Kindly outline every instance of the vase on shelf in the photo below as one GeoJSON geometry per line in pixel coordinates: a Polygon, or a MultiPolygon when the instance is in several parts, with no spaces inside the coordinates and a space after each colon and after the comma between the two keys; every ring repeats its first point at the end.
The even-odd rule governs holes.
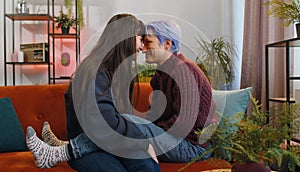
{"type": "Polygon", "coordinates": [[[70,27],[61,27],[62,34],[69,34],[70,27]]]}

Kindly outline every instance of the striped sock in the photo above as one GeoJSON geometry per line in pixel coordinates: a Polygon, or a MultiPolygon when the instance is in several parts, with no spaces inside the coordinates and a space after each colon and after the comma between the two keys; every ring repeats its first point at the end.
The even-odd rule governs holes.
{"type": "Polygon", "coordinates": [[[42,132],[42,137],[44,141],[45,142],[51,146],[60,146],[66,144],[70,143],[67,141],[63,141],[57,138],[53,132],[52,131],[50,127],[50,125],[46,120],[43,125],[42,132]]]}
{"type": "Polygon", "coordinates": [[[61,162],[70,160],[70,158],[67,147],[67,144],[60,146],[55,147],[47,144],[38,138],[34,129],[31,126],[27,127],[26,140],[26,141],[28,149],[32,152],[35,160],[35,165],[40,168],[50,168],[61,162]]]}

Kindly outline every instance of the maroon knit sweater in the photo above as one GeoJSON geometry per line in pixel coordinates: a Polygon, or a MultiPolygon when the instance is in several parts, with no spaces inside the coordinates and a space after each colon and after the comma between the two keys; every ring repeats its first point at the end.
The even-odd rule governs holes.
{"type": "MultiPolygon", "coordinates": [[[[198,144],[198,139],[195,132],[212,122],[215,106],[212,100],[212,89],[205,75],[195,63],[185,58],[181,53],[177,55],[173,55],[163,64],[158,67],[150,83],[153,91],[160,90],[164,94],[161,94],[154,92],[152,97],[151,108],[147,116],[147,118],[163,129],[171,134],[184,138],[194,144],[198,144]]],[[[200,145],[206,148],[207,144],[200,145]]]]}

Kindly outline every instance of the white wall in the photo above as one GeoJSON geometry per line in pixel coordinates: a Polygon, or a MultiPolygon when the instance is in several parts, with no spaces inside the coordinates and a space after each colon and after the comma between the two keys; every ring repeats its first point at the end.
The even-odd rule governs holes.
{"type": "MultiPolygon", "coordinates": [[[[149,1],[131,0],[83,0],[85,17],[85,27],[81,32],[81,59],[89,52],[104,26],[111,16],[117,13],[126,12],[133,14],[145,22],[162,18],[173,18],[182,27],[183,33],[183,45],[182,52],[186,54],[190,59],[194,59],[196,51],[196,44],[195,40],[199,35],[209,39],[221,36],[225,36],[233,40],[236,33],[236,29],[241,27],[232,27],[236,20],[234,17],[235,16],[233,11],[234,5],[231,0],[187,0],[183,1],[165,0],[153,0],[149,1]]],[[[42,66],[37,70],[31,70],[35,67],[22,67],[22,70],[17,70],[17,76],[18,76],[16,84],[42,84],[47,83],[46,71],[42,66]]],[[[44,35],[35,35],[39,29],[43,29],[43,26],[36,26],[27,23],[25,28],[23,27],[20,35],[22,43],[31,39],[34,41],[42,41],[48,36],[44,35]]],[[[3,6],[1,3],[0,8],[0,21],[1,25],[0,30],[1,34],[0,41],[0,85],[4,85],[3,62],[3,19],[4,17],[3,6]]],[[[46,0],[26,0],[36,12],[38,7],[38,4],[46,0]]],[[[68,41],[64,46],[57,45],[56,48],[59,49],[63,47],[64,51],[72,51],[71,46],[68,46],[68,41]]],[[[55,0],[60,4],[56,8],[57,12],[61,7],[63,0],[55,0]]]]}

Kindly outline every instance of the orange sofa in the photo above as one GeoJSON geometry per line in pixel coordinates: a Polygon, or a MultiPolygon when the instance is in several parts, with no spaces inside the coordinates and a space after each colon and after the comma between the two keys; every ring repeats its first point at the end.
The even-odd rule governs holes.
{"type": "MultiPolygon", "coordinates": [[[[19,86],[0,86],[0,98],[6,97],[10,97],[14,106],[17,115],[23,129],[25,132],[27,126],[31,125],[36,131],[38,136],[41,136],[41,130],[44,121],[48,121],[52,127],[54,133],[61,139],[66,140],[66,124],[64,100],[64,93],[68,85],[64,84],[59,84],[57,85],[41,85],[19,86]]],[[[31,171],[29,172],[42,171],[69,172],[76,171],[70,168],[66,162],[60,164],[52,168],[47,169],[35,168],[34,159],[32,155],[29,151],[24,151],[22,152],[10,152],[0,153],[0,172],[5,171],[13,172],[17,171],[24,172],[31,171]]],[[[231,166],[228,162],[220,160],[213,160],[211,161],[204,161],[195,163],[188,167],[182,171],[189,172],[197,172],[207,170],[223,168],[230,168],[231,166]]],[[[137,110],[141,111],[145,111],[149,105],[148,97],[152,90],[149,84],[142,84],[141,82],[139,92],[140,97],[133,103],[137,110]]],[[[162,163],[160,164],[162,172],[175,172],[187,164],[184,163],[162,163]]]]}

